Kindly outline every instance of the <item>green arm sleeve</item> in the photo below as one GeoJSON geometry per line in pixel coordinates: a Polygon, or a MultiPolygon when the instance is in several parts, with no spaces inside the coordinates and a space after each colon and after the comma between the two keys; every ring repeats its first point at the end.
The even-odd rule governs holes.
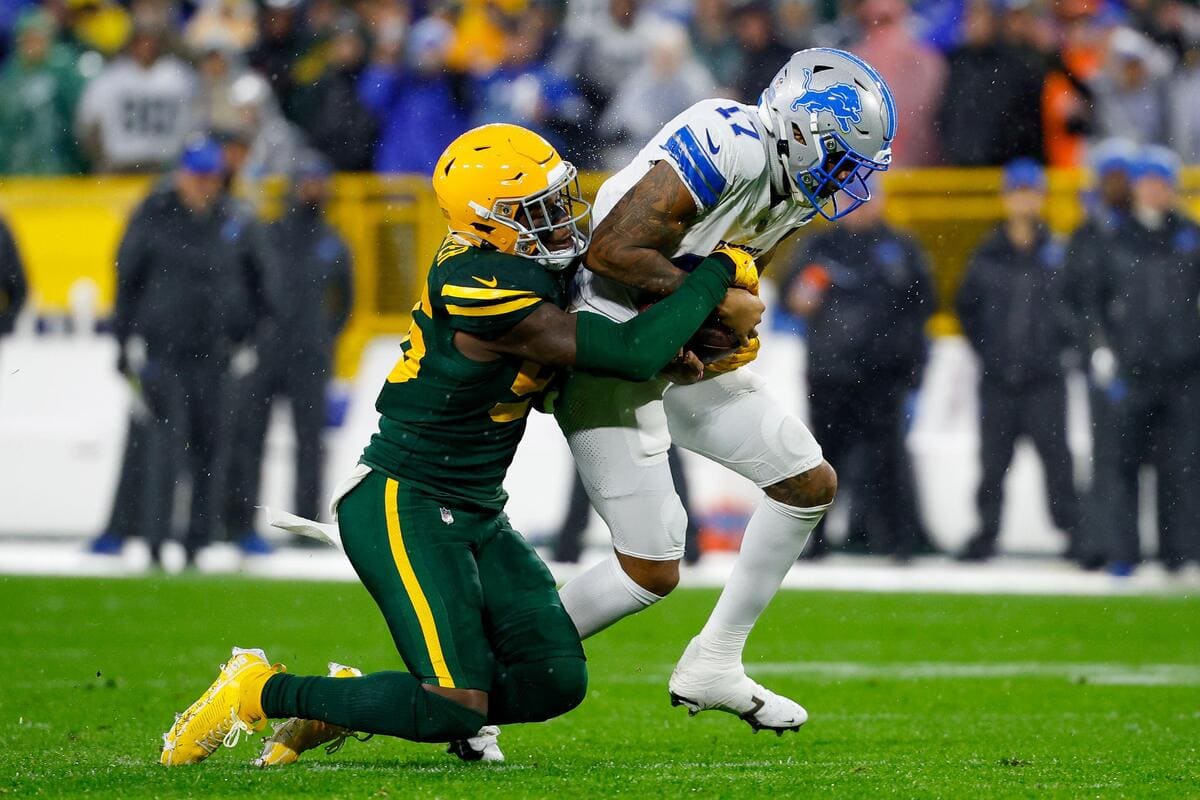
{"type": "Polygon", "coordinates": [[[618,324],[600,315],[584,312],[578,314],[575,369],[635,381],[648,381],[667,365],[720,303],[732,281],[733,267],[724,256],[712,256],[700,263],[678,290],[628,321],[618,324]]]}

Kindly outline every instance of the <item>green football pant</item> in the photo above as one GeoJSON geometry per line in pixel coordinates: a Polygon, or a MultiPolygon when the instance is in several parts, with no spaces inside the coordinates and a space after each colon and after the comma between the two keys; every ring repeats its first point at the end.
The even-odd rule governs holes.
{"type": "Polygon", "coordinates": [[[475,735],[484,718],[420,687],[422,683],[446,687],[489,692],[489,723],[535,722],[562,714],[581,702],[586,690],[586,667],[578,634],[561,605],[549,571],[502,513],[451,507],[380,473],[372,472],[339,504],[339,526],[346,554],[382,612],[408,673],[378,673],[355,679],[279,675],[269,680],[263,694],[264,711],[271,717],[290,716],[319,719],[363,732],[388,734],[421,741],[441,741],[475,735]]]}

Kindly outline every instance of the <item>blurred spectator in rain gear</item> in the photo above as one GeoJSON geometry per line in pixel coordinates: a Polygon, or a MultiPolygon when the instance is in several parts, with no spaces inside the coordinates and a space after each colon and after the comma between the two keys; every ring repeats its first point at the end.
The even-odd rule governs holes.
{"type": "Polygon", "coordinates": [[[247,71],[235,80],[230,90],[230,101],[239,118],[238,129],[249,143],[249,151],[240,176],[251,184],[257,184],[267,178],[288,175],[294,167],[305,145],[303,133],[282,115],[269,83],[257,73],[247,71]]]}
{"type": "MultiPolygon", "coordinates": [[[[890,227],[884,220],[884,204],[880,195],[838,224],[816,232],[798,255],[782,290],[789,310],[807,319],[808,342],[807,375],[812,429],[848,491],[851,521],[848,545],[877,554],[888,554],[903,559],[930,547],[918,514],[912,467],[905,442],[910,394],[919,383],[928,347],[923,327],[936,305],[927,257],[914,239],[890,227]]],[[[828,541],[819,533],[810,546],[809,557],[828,551],[828,541]]]]}
{"type": "Polygon", "coordinates": [[[230,475],[225,525],[232,533],[257,538],[254,528],[254,508],[258,501],[263,447],[273,400],[288,399],[296,444],[296,482],[292,511],[308,519],[318,519],[325,496],[321,484],[324,461],[322,436],[326,415],[326,389],[331,376],[335,340],[348,321],[352,303],[351,260],[348,247],[325,219],[332,165],[317,153],[306,153],[298,163],[284,216],[265,227],[259,246],[267,293],[273,297],[271,321],[260,329],[258,366],[242,382],[237,413],[237,446],[230,475]]]}
{"type": "Polygon", "coordinates": [[[1140,468],[1147,463],[1156,467],[1158,557],[1171,572],[1200,557],[1200,495],[1196,490],[1200,459],[1200,317],[1200,227],[1177,210],[1178,158],[1164,147],[1148,147],[1139,153],[1132,166],[1132,205],[1103,251],[1098,292],[1112,380],[1112,417],[1118,452],[1116,485],[1111,510],[1114,537],[1110,545],[1111,572],[1128,575],[1142,558],[1138,533],[1140,468]]]}
{"type": "Polygon", "coordinates": [[[1111,356],[1107,348],[1098,293],[1104,255],[1128,215],[1131,198],[1129,172],[1138,148],[1128,141],[1114,139],[1102,142],[1093,149],[1090,159],[1095,186],[1084,198],[1087,217],[1069,238],[1064,265],[1068,302],[1071,308],[1079,352],[1088,358],[1083,366],[1088,378],[1092,447],[1092,477],[1073,549],[1068,555],[1087,570],[1102,567],[1113,535],[1111,500],[1114,494],[1119,443],[1115,435],[1113,405],[1121,389],[1114,382],[1111,356]]]}
{"type": "Polygon", "coordinates": [[[793,51],[779,39],[771,5],[767,0],[743,0],[732,6],[732,20],[734,35],[742,55],[741,65],[733,81],[733,86],[742,102],[756,103],[759,96],[792,55],[793,51]]]}
{"type": "Polygon", "coordinates": [[[716,87],[710,74],[692,55],[686,29],[666,21],[660,25],[645,61],[615,95],[599,122],[598,133],[613,144],[606,149],[607,169],[614,170],[623,168],[658,131],[668,121],[695,103],[713,96],[716,87]]]}
{"type": "Polygon", "coordinates": [[[1103,68],[1110,23],[1099,11],[1099,4],[1093,0],[1060,0],[1054,5],[1058,35],[1056,43],[1057,61],[1047,76],[1042,101],[1044,144],[1048,165],[1056,167],[1078,167],[1086,164],[1087,138],[1094,129],[1092,92],[1088,84],[1103,68]]]}
{"type": "Polygon", "coordinates": [[[905,167],[939,164],[942,156],[935,128],[936,117],[947,82],[947,63],[940,53],[915,37],[913,14],[903,0],[860,0],[856,13],[863,37],[848,48],[871,65],[888,83],[892,90],[899,115],[892,150],[892,165],[905,167]]]}
{"type": "Polygon", "coordinates": [[[999,166],[1017,158],[1044,159],[1044,141],[1040,110],[1045,77],[1044,66],[1001,37],[1000,20],[988,0],[975,0],[967,7],[962,45],[950,53],[945,93],[938,117],[945,159],[948,164],[959,166],[999,166]]]}
{"type": "Polygon", "coordinates": [[[23,265],[13,236],[7,225],[0,219],[0,336],[11,334],[16,319],[23,307],[27,296],[27,285],[23,265]]]}
{"type": "Polygon", "coordinates": [[[300,16],[301,0],[264,0],[259,11],[259,39],[248,55],[248,63],[269,81],[271,93],[280,108],[288,108],[292,92],[296,85],[295,68],[312,43],[310,38],[303,29],[300,16]]]}
{"type": "Polygon", "coordinates": [[[228,130],[240,126],[242,121],[232,97],[234,84],[242,71],[237,55],[222,41],[212,40],[199,44],[196,51],[198,82],[193,115],[198,127],[209,130],[228,130]]]}
{"type": "MultiPolygon", "coordinates": [[[[1010,135],[1013,140],[1011,150],[1019,157],[1028,157],[1044,164],[1046,160],[1046,123],[1043,105],[1051,75],[1070,74],[1060,54],[1056,32],[1038,7],[1030,0],[998,0],[997,17],[1001,41],[1009,48],[1021,66],[1018,76],[1031,109],[1036,109],[1011,128],[1010,135]]],[[[1079,86],[1081,82],[1072,75],[1073,85],[1079,86]]]]}
{"type": "Polygon", "coordinates": [[[372,60],[359,79],[359,95],[363,103],[373,111],[380,123],[380,139],[374,162],[374,170],[385,173],[416,173],[429,174],[441,153],[450,142],[467,128],[466,116],[455,97],[453,85],[445,69],[445,55],[453,36],[453,28],[441,13],[435,13],[418,22],[409,33],[406,50],[403,24],[398,19],[377,34],[372,60]]]}
{"type": "Polygon", "coordinates": [[[178,157],[186,137],[195,124],[192,115],[196,86],[195,75],[185,63],[164,51],[166,30],[155,26],[139,26],[135,31],[126,54],[110,64],[87,86],[79,106],[76,126],[80,140],[88,151],[95,168],[104,172],[156,172],[165,168],[178,157]]]}
{"type": "Polygon", "coordinates": [[[818,21],[814,12],[815,0],[780,0],[776,7],[776,17],[779,30],[778,38],[789,49],[795,51],[815,46],[814,29],[818,21]]]}
{"type": "Polygon", "coordinates": [[[1095,104],[1096,134],[1102,137],[1120,137],[1142,144],[1166,143],[1169,112],[1168,103],[1168,85],[1171,66],[1170,57],[1143,35],[1129,28],[1120,28],[1112,33],[1105,68],[1091,82],[1095,104]]]}
{"type": "MultiPolygon", "coordinates": [[[[643,61],[650,44],[653,14],[642,9],[643,0],[607,0],[607,14],[600,16],[589,26],[565,40],[558,49],[553,60],[553,69],[559,75],[572,76],[596,113],[601,113],[621,86],[643,61]]],[[[572,6],[568,3],[567,10],[569,29],[572,6]]]]}
{"type": "Polygon", "coordinates": [[[1168,90],[1169,124],[1168,128],[1170,145],[1186,164],[1200,164],[1200,102],[1196,102],[1200,95],[1200,42],[1186,52],[1182,66],[1169,81],[1168,90]]]}
{"type": "Polygon", "coordinates": [[[1045,174],[1036,162],[1022,158],[1005,166],[1003,193],[1006,220],[974,251],[955,305],[963,330],[981,362],[982,374],[979,386],[981,479],[977,492],[981,526],[959,555],[961,560],[982,562],[995,554],[1000,525],[1004,481],[1018,438],[1028,435],[1042,460],[1051,515],[1056,526],[1067,535],[1070,553],[1077,529],[1079,509],[1071,455],[1067,445],[1064,353],[1075,343],[1063,267],[1064,249],[1041,220],[1046,194],[1045,174]]]}
{"type": "Polygon", "coordinates": [[[453,8],[438,8],[453,25],[454,34],[445,54],[446,64],[452,72],[467,75],[481,75],[489,73],[503,64],[509,57],[514,38],[519,36],[522,13],[530,6],[529,0],[463,0],[453,3],[453,8]]]}
{"type": "Polygon", "coordinates": [[[83,163],[71,133],[76,107],[86,80],[79,70],[75,53],[67,46],[55,44],[55,23],[49,14],[39,9],[32,9],[23,13],[16,24],[16,48],[0,73],[0,172],[7,174],[72,174],[82,170],[83,163]]]}
{"type": "Polygon", "coordinates": [[[534,130],[561,150],[571,149],[573,153],[586,153],[595,135],[595,121],[589,114],[589,106],[572,79],[561,74],[546,60],[556,22],[552,9],[544,3],[534,3],[514,22],[519,33],[512,37],[506,58],[497,68],[477,75],[470,90],[476,107],[471,124],[507,122],[534,130]]]}
{"type": "Polygon", "coordinates": [[[250,150],[250,142],[244,133],[238,128],[231,129],[217,129],[212,132],[212,139],[221,146],[224,167],[223,174],[223,186],[229,201],[239,205],[241,211],[247,216],[254,216],[256,210],[253,201],[258,199],[252,191],[254,187],[247,187],[241,178],[250,150]]]}
{"type": "Polygon", "coordinates": [[[128,43],[133,27],[131,16],[121,4],[112,0],[65,0],[60,3],[47,3],[48,7],[55,9],[60,16],[61,34],[66,42],[82,51],[93,50],[106,57],[113,57],[128,43]]]}
{"type": "Polygon", "coordinates": [[[1177,0],[1126,0],[1123,4],[1131,27],[1146,35],[1152,41],[1176,58],[1182,57],[1190,43],[1195,43],[1198,22],[1195,5],[1177,0]]]}
{"type": "Polygon", "coordinates": [[[170,536],[177,482],[185,475],[190,476],[190,513],[183,543],[189,562],[222,531],[221,518],[232,433],[230,382],[235,350],[251,341],[257,321],[269,315],[252,244],[254,227],[225,197],[221,147],[212,139],[200,138],[188,142],[175,173],[149,195],[133,214],[118,250],[118,280],[114,326],[119,348],[118,368],[137,384],[150,417],[146,439],[142,500],[135,529],[116,533],[144,535],[155,563],[160,560],[162,542],[170,536]],[[143,346],[133,347],[135,337],[143,346]]]}
{"type": "Polygon", "coordinates": [[[184,34],[184,41],[196,52],[203,52],[210,48],[216,47],[227,53],[243,54],[256,44],[258,36],[257,11],[253,0],[201,0],[196,11],[187,23],[184,34]]]}
{"type": "MultiPolygon", "coordinates": [[[[42,4],[35,0],[11,0],[10,2],[0,3],[0,61],[8,58],[16,43],[17,23],[26,13],[36,10],[42,4]]],[[[57,21],[52,14],[51,18],[57,27],[57,21]]]]}
{"type": "Polygon", "coordinates": [[[728,96],[734,93],[733,87],[741,68],[741,53],[731,31],[731,18],[728,0],[697,0],[691,21],[690,36],[696,57],[710,72],[718,85],[717,96],[728,96]]]}
{"type": "Polygon", "coordinates": [[[293,98],[294,117],[307,134],[311,144],[330,159],[336,171],[370,171],[373,162],[379,126],[374,114],[363,102],[359,94],[359,81],[365,65],[365,42],[352,16],[342,15],[336,25],[329,43],[329,60],[321,76],[310,86],[297,88],[293,98]]]}

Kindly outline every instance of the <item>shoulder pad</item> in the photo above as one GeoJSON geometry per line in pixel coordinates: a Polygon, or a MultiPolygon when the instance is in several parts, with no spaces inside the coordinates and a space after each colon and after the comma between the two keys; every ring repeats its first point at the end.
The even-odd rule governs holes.
{"type": "MultiPolygon", "coordinates": [[[[432,301],[452,312],[452,307],[467,307],[478,310],[478,315],[484,315],[484,309],[525,307],[544,296],[551,288],[550,276],[545,269],[535,262],[516,256],[469,247],[465,250],[452,252],[434,264],[430,290],[437,295],[432,301]]],[[[443,249],[439,257],[447,252],[443,249]]]]}

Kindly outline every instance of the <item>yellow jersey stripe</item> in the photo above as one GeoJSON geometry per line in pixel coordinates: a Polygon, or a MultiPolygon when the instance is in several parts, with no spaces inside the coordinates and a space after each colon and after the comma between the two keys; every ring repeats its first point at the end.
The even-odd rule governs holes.
{"type": "Polygon", "coordinates": [[[528,413],[531,402],[530,398],[518,401],[507,403],[497,403],[489,412],[492,420],[497,423],[505,423],[523,419],[528,413]]]}
{"type": "Polygon", "coordinates": [[[446,688],[455,688],[455,684],[447,666],[442,650],[435,620],[426,597],[413,569],[405,547],[398,512],[398,481],[388,478],[385,488],[385,509],[389,542],[393,558],[406,592],[415,611],[429,654],[432,667],[439,686],[446,688]]]}
{"type": "Polygon", "coordinates": [[[427,285],[423,291],[421,299],[413,308],[413,318],[409,329],[408,338],[409,348],[396,363],[386,381],[393,384],[402,383],[418,377],[422,361],[426,353],[426,345],[423,331],[420,326],[417,316],[418,311],[422,312],[427,317],[432,317],[432,308],[429,298],[429,290],[427,285]]]}
{"type": "Polygon", "coordinates": [[[447,284],[442,287],[442,296],[448,297],[477,300],[497,300],[511,298],[532,296],[533,292],[528,290],[510,289],[500,289],[477,287],[467,287],[447,284]]]}
{"type": "Polygon", "coordinates": [[[522,309],[541,302],[542,298],[534,296],[520,298],[504,303],[476,307],[453,305],[447,305],[446,310],[452,315],[469,316],[473,317],[499,315],[522,309]]]}

